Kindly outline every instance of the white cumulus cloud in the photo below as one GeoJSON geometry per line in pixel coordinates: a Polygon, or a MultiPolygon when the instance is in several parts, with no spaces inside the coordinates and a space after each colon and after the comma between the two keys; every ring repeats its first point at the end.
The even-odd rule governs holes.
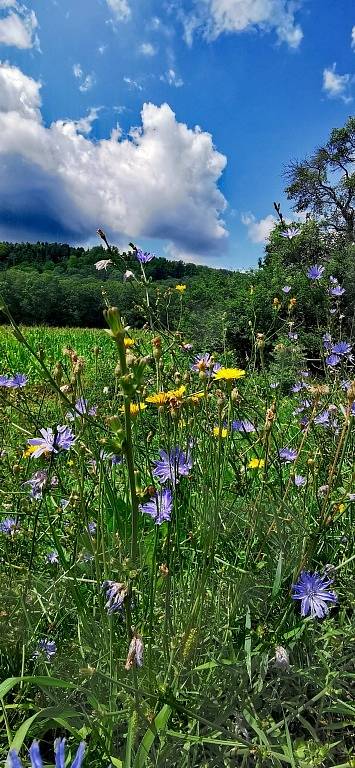
{"type": "Polygon", "coordinates": [[[149,42],[144,42],[139,46],[139,50],[143,55],[150,56],[154,56],[157,52],[157,50],[155,46],[149,42]]]}
{"type": "Polygon", "coordinates": [[[141,237],[158,238],[171,243],[177,251],[206,255],[218,252],[228,234],[221,216],[227,204],[217,185],[227,161],[215,148],[210,134],[179,122],[168,104],[157,105],[144,103],[141,114],[141,125],[124,138],[116,128],[109,138],[93,141],[87,133],[96,114],[92,112],[82,121],[56,121],[47,128],[42,119],[40,109],[40,83],[23,74],[18,68],[5,63],[0,66],[0,238],[43,238],[84,242],[100,225],[111,237],[136,241],[141,237]]]}
{"type": "Polygon", "coordinates": [[[351,46],[355,51],[355,26],[352,27],[351,38],[351,46]]]}
{"type": "Polygon", "coordinates": [[[127,0],[106,0],[109,8],[113,15],[114,21],[128,21],[131,15],[131,10],[127,0]]]}
{"type": "Polygon", "coordinates": [[[323,72],[323,91],[331,98],[341,98],[346,104],[352,100],[350,90],[353,78],[350,74],[345,74],[341,75],[336,72],[336,62],[329,68],[325,68],[323,72]]]}
{"type": "Polygon", "coordinates": [[[5,16],[0,16],[0,44],[21,49],[29,49],[35,47],[39,50],[39,41],[36,32],[38,25],[38,21],[34,11],[19,3],[14,0],[0,0],[0,10],[8,11],[5,16]]]}
{"type": "Polygon", "coordinates": [[[164,82],[168,83],[168,85],[178,88],[183,86],[184,82],[181,77],[178,76],[176,72],[173,68],[169,68],[165,74],[160,76],[160,80],[164,82]]]}
{"type": "Polygon", "coordinates": [[[256,244],[265,242],[276,224],[276,218],[271,214],[259,220],[250,212],[249,212],[242,215],[242,222],[247,228],[249,240],[256,244]]]}
{"type": "Polygon", "coordinates": [[[290,48],[297,49],[303,37],[303,32],[295,17],[295,9],[300,3],[293,3],[288,0],[195,0],[194,10],[184,17],[185,37],[189,45],[192,43],[194,33],[198,30],[202,30],[203,35],[209,40],[213,40],[225,33],[237,33],[255,30],[263,32],[269,32],[274,29],[279,41],[288,44],[290,48]]]}

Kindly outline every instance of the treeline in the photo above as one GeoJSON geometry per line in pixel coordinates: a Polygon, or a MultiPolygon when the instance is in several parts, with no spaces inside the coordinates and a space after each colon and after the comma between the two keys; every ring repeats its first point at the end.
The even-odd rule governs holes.
{"type": "MultiPolygon", "coordinates": [[[[311,353],[315,328],[325,328],[329,308],[336,303],[329,293],[329,275],[336,277],[346,291],[340,299],[343,331],[351,335],[355,303],[355,246],[343,239],[328,238],[314,221],[297,226],[297,236],[287,237],[281,222],[271,234],[263,262],[257,270],[245,273],[220,270],[157,258],[146,265],[150,281],[149,288],[151,303],[158,319],[172,330],[181,329],[187,340],[192,340],[202,348],[220,348],[225,344],[240,351],[241,357],[250,354],[252,333],[266,333],[266,352],[280,332],[288,329],[288,321],[296,332],[302,326],[301,341],[311,353]],[[324,276],[319,283],[310,281],[306,269],[313,263],[325,264],[324,276]],[[184,311],[180,314],[180,297],[174,286],[181,281],[188,286],[183,296],[184,311]],[[286,295],[281,289],[290,285],[290,290],[286,295]],[[290,312],[289,300],[296,299],[290,312]]],[[[129,268],[139,277],[139,265],[133,254],[116,254],[117,267],[110,267],[107,273],[95,270],[94,263],[108,254],[102,247],[84,249],[55,244],[16,244],[2,243],[0,247],[2,254],[0,277],[0,295],[17,321],[24,324],[42,324],[60,326],[104,327],[103,313],[104,297],[120,309],[129,325],[140,328],[147,322],[143,288],[135,281],[123,281],[123,273],[129,268]]],[[[339,311],[333,321],[339,323],[339,311]]]]}

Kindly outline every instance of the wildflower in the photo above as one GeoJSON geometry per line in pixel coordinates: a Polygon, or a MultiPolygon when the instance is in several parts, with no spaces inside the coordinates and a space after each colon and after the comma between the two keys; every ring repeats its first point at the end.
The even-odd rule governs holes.
{"type": "Polygon", "coordinates": [[[142,639],[139,635],[135,633],[130,643],[127,657],[125,665],[125,668],[128,672],[133,666],[139,667],[143,667],[143,659],[144,647],[142,639]]]}
{"type": "Polygon", "coordinates": [[[185,454],[179,447],[175,447],[168,453],[165,451],[160,451],[160,460],[154,461],[155,467],[152,474],[161,483],[171,481],[174,487],[179,481],[179,476],[188,476],[192,466],[192,460],[189,454],[185,454]]]}
{"type": "Polygon", "coordinates": [[[212,357],[209,353],[206,353],[202,355],[197,355],[192,365],[191,366],[191,370],[199,373],[203,372],[210,376],[214,372],[220,368],[219,363],[215,364],[212,357]]]}
{"type": "Polygon", "coordinates": [[[88,523],[88,530],[91,536],[94,536],[96,532],[97,528],[97,523],[94,521],[92,521],[88,523]]]}
{"type": "Polygon", "coordinates": [[[183,342],[181,346],[184,351],[191,351],[193,347],[193,345],[192,344],[187,342],[183,342]]]}
{"type": "Polygon", "coordinates": [[[340,363],[341,359],[339,355],[335,354],[331,353],[333,354],[328,355],[325,360],[327,366],[331,367],[335,367],[336,366],[340,363]]]}
{"type": "Polygon", "coordinates": [[[180,387],[174,390],[169,390],[167,393],[168,399],[177,399],[181,398],[184,394],[186,390],[186,389],[185,385],[181,385],[180,387]]]}
{"type": "Polygon", "coordinates": [[[136,257],[141,264],[145,264],[151,261],[154,257],[154,255],[148,252],[144,252],[140,249],[136,249],[136,257]]]}
{"type": "Polygon", "coordinates": [[[336,355],[345,356],[347,356],[351,354],[352,349],[352,345],[349,343],[345,341],[340,341],[332,346],[332,353],[336,355]]]}
{"type": "Polygon", "coordinates": [[[288,239],[292,239],[299,234],[299,231],[297,227],[293,226],[289,226],[285,231],[281,232],[280,233],[281,237],[287,238],[288,239]]]}
{"type": "Polygon", "coordinates": [[[106,271],[108,266],[113,263],[111,259],[104,259],[97,261],[95,264],[96,269],[99,271],[104,269],[106,271]]]}
{"type": "Polygon", "coordinates": [[[294,483],[296,487],[301,487],[306,484],[306,479],[304,476],[296,474],[294,477],[294,483]]]}
{"type": "Polygon", "coordinates": [[[130,270],[126,270],[123,276],[123,280],[125,281],[129,280],[133,278],[134,280],[135,276],[134,273],[130,270]]]}
{"type": "Polygon", "coordinates": [[[281,305],[280,300],[276,297],[273,300],[273,305],[277,310],[281,305]]]}
{"type": "Polygon", "coordinates": [[[292,462],[296,460],[298,455],[297,451],[292,449],[287,448],[283,448],[278,451],[279,457],[281,459],[288,463],[288,462],[292,462]]]}
{"type": "Polygon", "coordinates": [[[115,582],[111,580],[107,580],[102,583],[101,587],[106,593],[107,602],[105,605],[105,609],[107,609],[108,615],[112,615],[114,612],[122,610],[124,603],[128,593],[127,587],[122,583],[115,582]]]}
{"type": "Polygon", "coordinates": [[[38,643],[38,650],[35,654],[35,656],[39,656],[40,652],[41,652],[46,656],[48,661],[51,661],[53,656],[57,653],[57,647],[55,642],[47,639],[41,639],[38,643]]]}
{"type": "Polygon", "coordinates": [[[82,397],[76,401],[75,406],[74,405],[75,410],[74,415],[70,412],[66,414],[66,419],[72,421],[79,415],[81,416],[86,415],[95,416],[97,412],[97,406],[93,406],[89,408],[87,400],[82,397]]]}
{"type": "Polygon", "coordinates": [[[291,286],[287,285],[286,285],[281,289],[283,293],[288,294],[291,290],[291,286]]]}
{"type": "Polygon", "coordinates": [[[59,562],[59,556],[57,551],[55,550],[53,550],[46,555],[46,559],[49,564],[58,564],[59,562]]]}
{"type": "Polygon", "coordinates": [[[19,523],[13,518],[5,518],[4,520],[0,521],[0,532],[12,537],[19,531],[20,527],[19,523]]]}
{"type": "Polygon", "coordinates": [[[244,370],[237,368],[225,368],[221,367],[218,371],[214,373],[215,380],[235,380],[244,377],[246,373],[244,370]]]}
{"type": "Polygon", "coordinates": [[[30,497],[35,500],[38,500],[42,498],[43,491],[47,483],[48,477],[46,470],[38,470],[30,479],[22,485],[29,485],[31,490],[30,491],[30,497]]]}
{"type": "Polygon", "coordinates": [[[332,338],[330,334],[329,333],[325,333],[322,338],[323,342],[323,345],[326,350],[328,350],[331,348],[332,338]]]}
{"type": "Polygon", "coordinates": [[[330,424],[330,414],[329,410],[324,410],[324,411],[317,415],[314,419],[314,424],[324,426],[329,426],[330,424]]]}
{"type": "Polygon", "coordinates": [[[270,384],[270,388],[273,389],[275,389],[279,387],[279,382],[271,382],[270,384]]]}
{"type": "Polygon", "coordinates": [[[307,274],[308,278],[315,281],[319,280],[322,276],[325,268],[316,264],[309,268],[307,274]]]}
{"type": "MultiPolygon", "coordinates": [[[[130,413],[132,417],[133,417],[137,416],[139,412],[145,410],[148,406],[144,403],[137,403],[139,404],[134,403],[130,403],[130,413]]],[[[121,412],[125,412],[124,406],[123,405],[120,409],[121,412]]]]}
{"type": "Polygon", "coordinates": [[[161,525],[165,521],[171,521],[172,506],[173,502],[171,489],[165,488],[157,492],[153,498],[143,505],[140,505],[140,511],[144,514],[149,514],[157,525],[161,525]]]}
{"type": "Polygon", "coordinates": [[[259,469],[264,468],[265,464],[265,460],[263,459],[254,458],[249,461],[248,465],[247,465],[249,469],[259,469]]]}
{"type": "MultiPolygon", "coordinates": [[[[54,741],[55,761],[56,768],[65,768],[65,744],[66,740],[58,738],[54,741]]],[[[40,752],[38,741],[33,741],[29,750],[29,754],[31,763],[31,768],[42,768],[43,764],[40,752]]],[[[85,747],[85,743],[81,742],[76,753],[74,760],[70,768],[81,768],[84,757],[85,747]]],[[[16,750],[11,749],[8,758],[9,768],[23,768],[22,763],[16,751],[16,750]]]]}
{"type": "Polygon", "coordinates": [[[224,427],[220,427],[216,426],[213,430],[213,434],[215,437],[222,438],[226,438],[228,435],[228,429],[224,427]]]}
{"type": "Polygon", "coordinates": [[[275,666],[284,671],[288,669],[290,665],[289,660],[289,655],[286,649],[282,646],[276,646],[275,651],[275,666]]]}
{"type": "Polygon", "coordinates": [[[124,340],[124,345],[126,349],[131,347],[135,345],[135,340],[129,337],[125,337],[124,340]]]}
{"type": "Polygon", "coordinates": [[[65,425],[61,426],[57,426],[56,445],[58,449],[66,450],[66,451],[71,449],[75,443],[76,439],[70,427],[65,425]]]}
{"type": "Polygon", "coordinates": [[[57,431],[54,435],[52,428],[45,429],[43,428],[39,430],[42,436],[41,438],[35,438],[28,440],[28,445],[32,447],[35,450],[28,449],[31,453],[32,457],[39,458],[42,454],[57,453],[59,449],[68,450],[74,445],[75,441],[74,434],[68,426],[62,425],[64,426],[57,426],[57,431]]]}
{"type": "Polygon", "coordinates": [[[246,420],[239,421],[237,420],[232,422],[232,430],[240,432],[246,434],[256,432],[255,427],[250,421],[246,420]]]}
{"type": "Polygon", "coordinates": [[[335,593],[327,588],[332,584],[332,580],[325,576],[320,576],[317,572],[313,573],[302,571],[296,584],[293,585],[293,600],[301,600],[301,616],[307,616],[310,612],[311,618],[322,618],[327,614],[329,609],[328,602],[334,604],[338,601],[335,593]]]}
{"type": "Polygon", "coordinates": [[[290,391],[292,392],[290,393],[297,393],[301,391],[305,386],[305,383],[301,381],[297,382],[293,385],[292,386],[290,391]]]}
{"type": "Polygon", "coordinates": [[[185,291],[187,287],[185,284],[179,284],[175,286],[176,291],[177,291],[181,294],[183,294],[185,291]]]}
{"type": "Polygon", "coordinates": [[[146,402],[152,403],[161,406],[165,405],[167,401],[168,402],[169,398],[168,394],[165,392],[160,392],[149,396],[146,398],[146,402]]]}
{"type": "Polygon", "coordinates": [[[297,303],[297,299],[295,297],[291,297],[290,301],[289,302],[289,310],[291,310],[295,307],[297,303]]]}
{"type": "Polygon", "coordinates": [[[8,382],[9,380],[8,376],[4,375],[0,375],[0,387],[7,387],[8,382]]]}
{"type": "Polygon", "coordinates": [[[335,285],[335,286],[329,289],[329,295],[336,298],[340,297],[345,293],[345,289],[339,285],[335,285]]]}
{"type": "Polygon", "coordinates": [[[326,485],[323,485],[318,488],[317,495],[321,496],[321,497],[326,495],[328,493],[329,489],[329,485],[328,484],[324,484],[326,485]]]}
{"type": "Polygon", "coordinates": [[[8,380],[6,386],[9,388],[17,389],[19,388],[23,388],[28,382],[28,378],[26,375],[17,373],[12,377],[8,380]]]}

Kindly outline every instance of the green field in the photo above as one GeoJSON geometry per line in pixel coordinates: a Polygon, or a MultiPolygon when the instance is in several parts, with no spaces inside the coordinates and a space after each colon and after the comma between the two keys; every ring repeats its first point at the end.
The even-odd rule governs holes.
{"type": "Polygon", "coordinates": [[[125,348],[117,317],[110,318],[114,339],[102,330],[38,328],[17,330],[1,327],[0,342],[3,375],[27,374],[24,387],[0,386],[1,422],[0,552],[2,569],[0,655],[3,676],[0,744],[4,760],[10,744],[18,748],[32,736],[51,742],[56,735],[87,741],[91,765],[138,766],[348,766],[352,766],[353,596],[353,555],[354,437],[350,395],[342,388],[340,375],[318,382],[303,363],[299,374],[300,353],[291,341],[287,353],[289,375],[303,384],[293,395],[264,370],[240,369],[232,351],[192,368],[197,351],[184,351],[174,334],[155,339],[151,332],[129,332],[135,344],[125,348]],[[292,588],[304,569],[332,582],[327,589],[336,593],[328,614],[301,617],[299,600],[292,600],[292,588]],[[29,440],[43,437],[42,428],[52,430],[40,455],[29,451],[29,440]],[[176,448],[162,469],[157,461],[176,448]],[[67,425],[66,441],[61,441],[60,425],[67,425]],[[148,398],[162,392],[158,404],[148,398]],[[218,360],[223,371],[212,368],[218,360]]]}

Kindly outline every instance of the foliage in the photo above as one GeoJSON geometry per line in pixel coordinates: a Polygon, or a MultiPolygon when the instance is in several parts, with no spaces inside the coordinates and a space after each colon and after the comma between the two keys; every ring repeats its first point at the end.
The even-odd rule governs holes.
{"type": "Polygon", "coordinates": [[[294,200],[296,212],[309,212],[318,219],[329,229],[343,235],[347,241],[353,243],[355,239],[355,174],[354,170],[355,150],[355,117],[349,117],[347,122],[341,129],[333,129],[329,139],[324,146],[318,148],[311,157],[301,162],[297,161],[291,162],[286,173],[288,184],[286,191],[289,200],[294,200]]]}
{"type": "MultiPolygon", "coordinates": [[[[209,766],[274,767],[351,766],[354,711],[351,694],[354,675],[353,616],[354,399],[353,360],[348,346],[332,368],[326,357],[343,340],[342,301],[329,295],[328,273],[312,283],[305,268],[285,267],[277,255],[277,233],[268,272],[262,268],[254,285],[243,276],[229,276],[225,315],[208,328],[215,356],[194,358],[201,348],[190,349],[186,313],[199,300],[193,320],[201,334],[201,314],[214,291],[207,279],[203,289],[189,280],[186,289],[172,285],[155,294],[145,268],[124,290],[138,292],[147,327],[138,331],[122,326],[120,312],[108,302],[115,285],[121,300],[122,282],[104,278],[108,332],[88,329],[20,328],[5,306],[6,325],[1,330],[0,443],[1,505],[0,520],[1,580],[0,687],[1,757],[35,737],[41,739],[47,763],[54,762],[50,745],[56,736],[68,736],[72,760],[78,741],[88,742],[87,766],[190,768],[209,766]],[[322,620],[302,616],[290,593],[302,569],[331,577],[338,602],[322,620]],[[152,515],[162,485],[172,496],[170,519],[157,526],[152,515]],[[306,359],[308,319],[320,332],[312,337],[313,360],[306,359]],[[165,456],[178,447],[178,462],[165,456]],[[42,443],[38,457],[29,446],[42,443]],[[293,290],[282,292],[288,276],[293,290]],[[232,336],[237,353],[228,345],[232,336]],[[161,462],[168,479],[162,480],[161,462]]],[[[218,273],[220,295],[225,277],[218,273]]]]}

